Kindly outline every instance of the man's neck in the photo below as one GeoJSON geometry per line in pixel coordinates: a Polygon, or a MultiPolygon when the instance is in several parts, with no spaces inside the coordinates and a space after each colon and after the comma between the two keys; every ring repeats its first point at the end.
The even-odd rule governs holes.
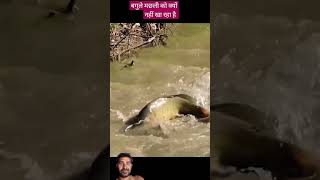
{"type": "Polygon", "coordinates": [[[130,175],[126,177],[122,177],[120,176],[116,179],[119,180],[130,180],[131,179],[131,175],[130,175]]]}

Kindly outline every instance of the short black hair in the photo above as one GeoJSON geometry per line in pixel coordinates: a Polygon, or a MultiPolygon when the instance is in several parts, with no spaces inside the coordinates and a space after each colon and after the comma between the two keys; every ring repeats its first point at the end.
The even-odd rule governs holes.
{"type": "Polygon", "coordinates": [[[120,158],[124,157],[128,157],[130,159],[131,163],[133,163],[133,159],[131,155],[129,154],[131,153],[121,153],[117,156],[116,160],[118,164],[119,163],[120,158]]]}

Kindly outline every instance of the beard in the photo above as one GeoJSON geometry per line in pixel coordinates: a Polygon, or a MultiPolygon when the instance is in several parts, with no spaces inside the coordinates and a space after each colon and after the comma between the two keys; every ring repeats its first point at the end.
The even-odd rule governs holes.
{"type": "Polygon", "coordinates": [[[119,173],[121,177],[128,177],[130,175],[131,171],[128,169],[122,169],[119,173]]]}

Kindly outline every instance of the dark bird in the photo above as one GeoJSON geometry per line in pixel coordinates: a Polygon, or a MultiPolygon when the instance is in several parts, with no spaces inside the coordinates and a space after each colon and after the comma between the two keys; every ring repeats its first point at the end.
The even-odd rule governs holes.
{"type": "Polygon", "coordinates": [[[133,67],[135,64],[133,59],[131,62],[132,63],[129,63],[123,66],[120,70],[124,69],[125,68],[133,67]]]}
{"type": "Polygon", "coordinates": [[[79,9],[77,5],[76,4],[76,0],[70,0],[68,4],[65,8],[53,10],[50,11],[48,15],[48,18],[52,17],[58,14],[72,14],[76,13],[79,9]]]}

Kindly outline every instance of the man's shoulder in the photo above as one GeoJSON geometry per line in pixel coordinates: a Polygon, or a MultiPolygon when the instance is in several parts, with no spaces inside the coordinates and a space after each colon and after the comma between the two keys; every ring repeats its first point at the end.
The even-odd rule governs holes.
{"type": "Polygon", "coordinates": [[[143,180],[145,179],[141,176],[138,175],[134,176],[134,180],[143,180]]]}

